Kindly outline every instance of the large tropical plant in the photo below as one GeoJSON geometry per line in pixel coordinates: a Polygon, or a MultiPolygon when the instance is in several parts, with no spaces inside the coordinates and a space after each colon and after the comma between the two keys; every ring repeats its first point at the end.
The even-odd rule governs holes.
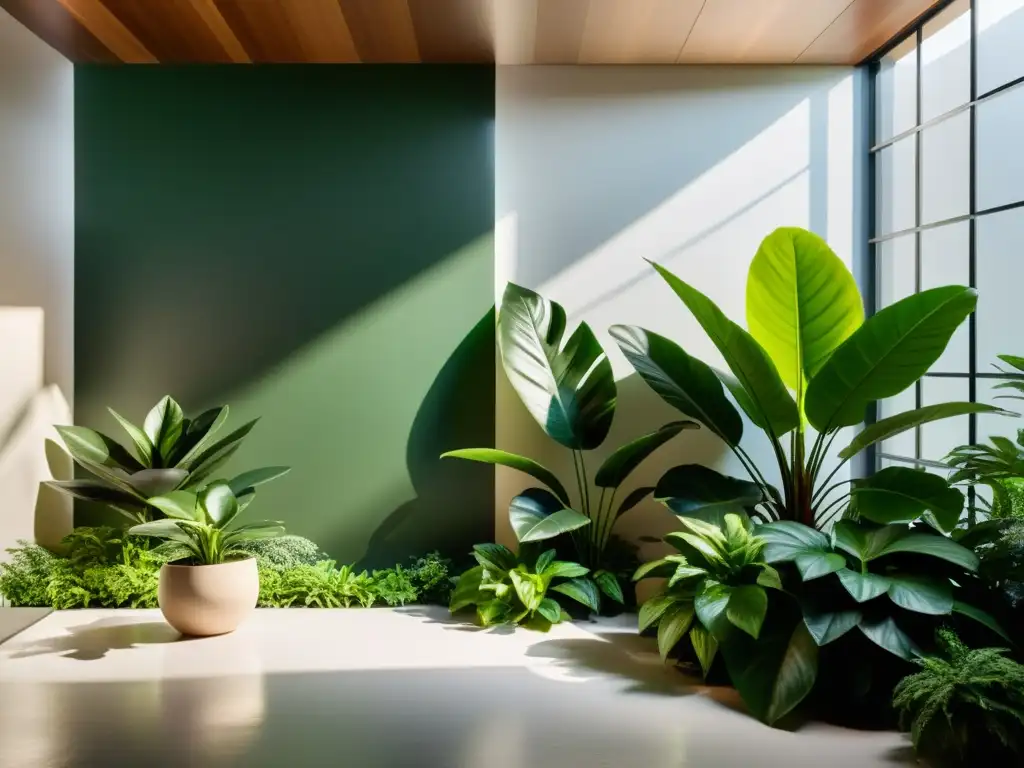
{"type": "MultiPolygon", "coordinates": [[[[865,320],[862,300],[849,270],[820,237],[798,227],[775,229],[761,244],[749,268],[746,297],[748,331],[729,319],[708,297],[657,263],[654,268],[694,316],[722,356],[728,370],[716,370],[658,334],[635,326],[615,325],[610,332],[640,376],[669,404],[715,433],[735,455],[754,483],[730,481],[702,467],[677,468],[660,482],[655,495],[673,508],[746,508],[763,520],[793,520],[821,529],[844,511],[849,498],[843,483],[829,485],[841,466],[869,446],[924,423],[964,414],[1000,411],[992,406],[967,402],[951,402],[917,408],[881,420],[860,431],[838,454],[838,464],[826,470],[833,443],[842,430],[862,423],[868,403],[897,395],[915,383],[939,357],[956,329],[976,307],[976,290],[960,286],[946,286],[917,293],[887,307],[865,320]],[[745,425],[737,409],[724,393],[726,388],[752,424],[766,435],[774,453],[779,482],[777,487],[741,444],[745,425]]],[[[900,490],[914,495],[919,489],[900,486],[900,490]]],[[[919,479],[904,475],[898,482],[919,479]]]]}
{"type": "MultiPolygon", "coordinates": [[[[214,436],[227,420],[230,408],[226,405],[210,409],[193,418],[186,418],[178,402],[166,395],[148,412],[142,427],[137,426],[112,409],[108,409],[129,436],[134,449],[134,454],[117,441],[97,431],[82,426],[57,426],[58,431],[71,458],[81,467],[90,473],[91,477],[66,481],[49,481],[46,485],[75,498],[105,504],[135,523],[148,521],[159,509],[148,500],[176,490],[198,491],[204,487],[217,470],[229,460],[258,421],[250,421],[217,441],[214,436]]],[[[265,467],[242,473],[230,480],[229,486],[243,509],[254,498],[256,486],[282,476],[289,471],[289,467],[265,467]]]]}
{"type": "Polygon", "coordinates": [[[511,384],[531,415],[550,438],[571,452],[575,471],[575,499],[552,471],[528,457],[490,448],[473,448],[450,451],[443,456],[507,466],[530,475],[545,487],[528,489],[511,501],[509,512],[512,527],[521,543],[541,541],[572,532],[578,560],[591,569],[601,591],[616,601],[623,602],[621,586],[605,556],[617,519],[645,498],[654,488],[638,488],[619,501],[617,491],[642,461],[681,431],[699,426],[691,420],[668,424],[623,446],[609,455],[591,476],[588,472],[587,454],[603,445],[613,420],[616,403],[616,386],[610,362],[590,327],[583,321],[566,339],[567,321],[564,307],[528,289],[509,283],[504,293],[498,319],[498,343],[503,366],[511,384]]]}

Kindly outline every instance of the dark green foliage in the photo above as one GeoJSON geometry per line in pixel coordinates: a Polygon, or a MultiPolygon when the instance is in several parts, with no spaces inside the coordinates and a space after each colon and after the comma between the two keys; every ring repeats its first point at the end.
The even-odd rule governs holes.
{"type": "Polygon", "coordinates": [[[437,552],[432,552],[425,556],[411,559],[411,563],[407,570],[414,586],[419,594],[418,602],[425,604],[448,605],[454,585],[454,581],[450,573],[451,560],[443,557],[437,552]]]}
{"type": "Polygon", "coordinates": [[[912,739],[918,751],[943,763],[961,763],[966,765],[997,764],[1005,765],[1018,764],[1024,744],[1024,666],[1004,656],[1005,650],[993,648],[973,650],[965,646],[953,632],[944,629],[937,632],[941,655],[919,659],[921,671],[902,680],[895,689],[893,703],[901,712],[901,721],[905,727],[909,725],[912,739]]]}

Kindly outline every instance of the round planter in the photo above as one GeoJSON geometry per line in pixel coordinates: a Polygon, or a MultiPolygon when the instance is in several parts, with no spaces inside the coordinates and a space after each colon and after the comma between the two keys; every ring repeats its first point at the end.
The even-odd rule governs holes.
{"type": "Polygon", "coordinates": [[[167,622],[184,635],[197,636],[211,636],[231,632],[252,612],[257,602],[259,590],[258,570],[255,557],[216,565],[195,565],[163,564],[159,575],[158,604],[167,622]]]}

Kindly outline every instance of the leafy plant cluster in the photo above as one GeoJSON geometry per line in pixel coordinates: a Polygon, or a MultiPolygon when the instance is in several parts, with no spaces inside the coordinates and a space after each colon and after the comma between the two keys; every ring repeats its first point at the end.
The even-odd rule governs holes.
{"type": "Polygon", "coordinates": [[[1006,657],[1004,649],[991,648],[971,650],[949,629],[941,629],[938,633],[939,654],[916,660],[922,670],[902,680],[894,691],[894,704],[900,711],[903,724],[909,726],[913,743],[918,750],[942,764],[957,762],[974,765],[1017,763],[1013,756],[1024,752],[1024,666],[1006,657]]]}
{"type": "MultiPolygon", "coordinates": [[[[158,569],[173,555],[166,549],[149,547],[149,538],[108,527],[75,529],[62,543],[63,555],[26,542],[9,550],[11,561],[0,565],[0,591],[14,606],[65,608],[157,608],[158,569]]],[[[409,565],[357,574],[351,566],[335,567],[310,540],[297,536],[285,536],[278,538],[247,541],[238,550],[257,558],[260,580],[260,605],[266,607],[310,606],[315,607],[346,607],[356,605],[427,603],[446,604],[450,590],[449,561],[436,553],[412,559],[409,565]]]]}

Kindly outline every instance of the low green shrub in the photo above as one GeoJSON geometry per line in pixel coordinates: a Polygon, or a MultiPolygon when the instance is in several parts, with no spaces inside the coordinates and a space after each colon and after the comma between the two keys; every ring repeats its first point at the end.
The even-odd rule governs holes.
{"type": "Polygon", "coordinates": [[[1024,749],[1024,666],[1004,656],[1005,650],[993,648],[973,650],[964,645],[951,630],[942,629],[937,632],[941,655],[920,658],[921,671],[902,680],[894,691],[894,706],[901,711],[901,723],[909,727],[915,750],[943,765],[1016,764],[1024,749]]]}
{"type": "MultiPolygon", "coordinates": [[[[149,540],[109,527],[79,527],[63,540],[60,554],[21,540],[16,548],[9,549],[11,561],[0,565],[0,592],[15,606],[63,609],[86,608],[157,608],[158,571],[167,557],[149,546],[149,540]]],[[[383,604],[391,606],[415,603],[447,604],[451,590],[450,563],[436,552],[411,560],[409,565],[369,572],[356,572],[353,566],[339,566],[324,557],[315,543],[300,536],[290,536],[249,542],[243,547],[257,558],[260,582],[259,606],[266,607],[306,606],[331,608],[383,604]]]]}

